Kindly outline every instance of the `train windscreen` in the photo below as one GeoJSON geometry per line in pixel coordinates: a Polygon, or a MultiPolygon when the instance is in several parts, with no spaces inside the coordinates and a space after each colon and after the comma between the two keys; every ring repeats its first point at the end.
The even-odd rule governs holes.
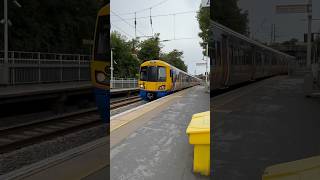
{"type": "Polygon", "coordinates": [[[99,61],[106,61],[110,59],[110,46],[109,42],[110,38],[110,20],[109,15],[105,15],[107,16],[99,16],[97,21],[97,25],[95,41],[94,52],[94,60],[99,61]]]}
{"type": "Polygon", "coordinates": [[[166,80],[166,71],[165,67],[158,66],[142,66],[140,70],[140,79],[141,81],[158,82],[165,82],[166,80]]]}

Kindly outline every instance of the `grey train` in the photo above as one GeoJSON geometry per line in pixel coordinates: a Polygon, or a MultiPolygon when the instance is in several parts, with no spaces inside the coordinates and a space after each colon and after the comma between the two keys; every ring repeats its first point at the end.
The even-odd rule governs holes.
{"type": "Polygon", "coordinates": [[[237,84],[275,75],[288,73],[288,62],[294,59],[293,57],[262,44],[236,32],[218,23],[211,21],[210,24],[211,31],[213,35],[209,42],[209,51],[211,58],[210,90],[213,91],[219,89],[223,89],[237,84]]]}

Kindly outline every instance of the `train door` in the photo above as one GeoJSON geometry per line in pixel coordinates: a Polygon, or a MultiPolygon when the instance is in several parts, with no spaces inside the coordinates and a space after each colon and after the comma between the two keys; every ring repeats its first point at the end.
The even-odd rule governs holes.
{"type": "Polygon", "coordinates": [[[172,86],[171,87],[171,91],[175,91],[176,89],[176,75],[175,71],[171,68],[170,67],[170,72],[171,82],[172,86]]]}

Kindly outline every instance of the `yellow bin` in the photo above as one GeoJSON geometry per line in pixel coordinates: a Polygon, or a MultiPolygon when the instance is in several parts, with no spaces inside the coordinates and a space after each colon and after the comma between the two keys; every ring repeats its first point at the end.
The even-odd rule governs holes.
{"type": "Polygon", "coordinates": [[[189,142],[194,145],[194,155],[193,168],[194,172],[199,173],[203,175],[210,175],[210,111],[205,112],[196,114],[193,115],[191,121],[188,126],[186,132],[189,136],[189,142]]]}

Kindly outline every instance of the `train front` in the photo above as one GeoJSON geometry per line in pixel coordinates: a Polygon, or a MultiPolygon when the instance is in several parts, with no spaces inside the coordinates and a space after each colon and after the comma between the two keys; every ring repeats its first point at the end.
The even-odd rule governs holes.
{"type": "Polygon", "coordinates": [[[152,100],[165,96],[170,93],[171,93],[172,83],[170,76],[170,65],[162,61],[158,60],[150,60],[152,61],[147,61],[140,65],[140,77],[139,81],[140,93],[140,97],[145,100],[152,100]]]}
{"type": "Polygon", "coordinates": [[[97,107],[102,119],[104,123],[109,123],[109,110],[110,88],[110,47],[109,43],[110,35],[110,8],[109,4],[107,4],[100,9],[97,18],[95,34],[93,52],[93,58],[90,65],[91,73],[91,78],[94,89],[96,100],[97,107]]]}

